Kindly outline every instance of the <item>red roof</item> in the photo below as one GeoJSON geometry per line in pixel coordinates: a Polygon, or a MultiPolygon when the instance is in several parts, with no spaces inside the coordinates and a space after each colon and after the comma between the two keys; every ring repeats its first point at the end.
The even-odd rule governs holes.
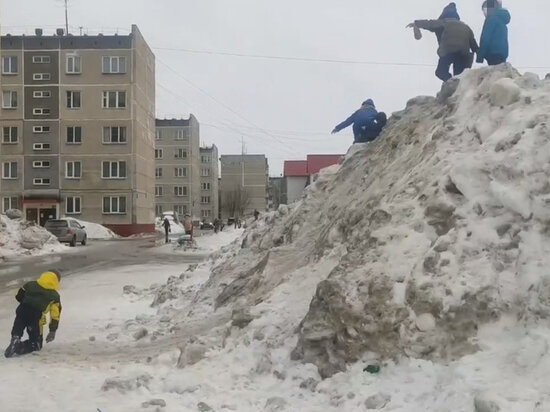
{"type": "Polygon", "coordinates": [[[285,177],[289,176],[293,177],[308,176],[308,165],[307,161],[303,160],[297,161],[284,161],[284,175],[285,177]]]}
{"type": "Polygon", "coordinates": [[[318,173],[322,169],[339,163],[343,155],[335,155],[330,154],[326,155],[307,155],[307,169],[309,175],[314,175],[318,173]]]}

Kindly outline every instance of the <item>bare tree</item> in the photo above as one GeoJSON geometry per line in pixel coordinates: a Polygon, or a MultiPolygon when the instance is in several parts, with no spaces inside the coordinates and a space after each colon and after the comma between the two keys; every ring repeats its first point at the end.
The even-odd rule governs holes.
{"type": "Polygon", "coordinates": [[[240,186],[236,186],[233,190],[223,193],[222,196],[223,196],[222,203],[224,210],[232,217],[243,216],[245,210],[250,203],[251,200],[248,191],[244,188],[240,186]]]}

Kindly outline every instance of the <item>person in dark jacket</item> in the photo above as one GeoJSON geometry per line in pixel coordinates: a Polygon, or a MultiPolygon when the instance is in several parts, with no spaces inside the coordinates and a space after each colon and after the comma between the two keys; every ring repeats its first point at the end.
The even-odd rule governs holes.
{"type": "Polygon", "coordinates": [[[379,112],[373,124],[369,127],[365,127],[361,134],[359,138],[354,141],[354,143],[366,143],[374,141],[380,134],[387,123],[387,115],[383,112],[379,112]]]}
{"type": "Polygon", "coordinates": [[[369,99],[362,103],[361,108],[355,112],[347,119],[343,122],[339,124],[333,129],[332,134],[337,133],[343,129],[353,125],[353,129],[355,142],[359,141],[363,132],[369,128],[375,127],[375,123],[378,113],[372,99],[369,99]]]}
{"type": "Polygon", "coordinates": [[[507,26],[511,20],[511,15],[507,9],[502,8],[502,2],[497,0],[488,0],[483,3],[482,9],[487,17],[484,24],[480,41],[480,47],[477,56],[477,63],[483,63],[485,59],[490,66],[501,64],[506,62],[509,55],[508,30],[507,26]]]}
{"type": "Polygon", "coordinates": [[[450,3],[443,11],[438,20],[417,20],[406,27],[414,27],[430,31],[435,33],[438,39],[439,45],[438,52],[439,60],[435,75],[444,82],[453,77],[450,72],[450,67],[453,66],[453,73],[455,76],[460,75],[465,69],[473,67],[473,53],[478,52],[478,45],[473,32],[469,26],[460,21],[460,17],[456,9],[456,3],[450,3]]]}
{"type": "Polygon", "coordinates": [[[253,214],[254,216],[255,221],[257,221],[259,217],[260,213],[257,209],[255,209],[253,214]]]}
{"type": "Polygon", "coordinates": [[[169,234],[171,231],[171,227],[169,219],[166,216],[165,218],[162,225],[163,225],[165,232],[165,243],[169,243],[169,234]]]}
{"type": "Polygon", "coordinates": [[[38,280],[26,283],[17,293],[16,299],[19,303],[11,334],[12,338],[4,354],[6,358],[41,350],[42,346],[42,327],[46,322],[46,314],[50,315],[49,333],[46,338],[47,344],[54,340],[59,323],[61,310],[60,296],[58,292],[60,279],[60,272],[53,270],[42,273],[38,280]],[[28,336],[28,341],[20,341],[26,328],[28,336]]]}

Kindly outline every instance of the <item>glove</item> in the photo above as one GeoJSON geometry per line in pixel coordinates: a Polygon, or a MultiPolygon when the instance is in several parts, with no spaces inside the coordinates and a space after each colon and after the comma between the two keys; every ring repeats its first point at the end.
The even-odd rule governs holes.
{"type": "Polygon", "coordinates": [[[331,134],[335,134],[339,132],[338,131],[336,128],[332,130],[334,131],[331,132],[331,134]]]}
{"type": "Polygon", "coordinates": [[[53,341],[54,341],[56,333],[55,331],[50,331],[47,336],[46,338],[46,342],[49,343],[53,341]]]}

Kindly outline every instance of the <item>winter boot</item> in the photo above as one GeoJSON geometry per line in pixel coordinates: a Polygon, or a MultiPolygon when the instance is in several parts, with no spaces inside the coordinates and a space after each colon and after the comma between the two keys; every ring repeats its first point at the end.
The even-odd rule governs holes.
{"type": "Polygon", "coordinates": [[[14,356],[16,353],[20,344],[20,337],[16,336],[12,336],[10,343],[10,344],[6,350],[5,350],[4,354],[6,358],[10,358],[14,356]]]}

